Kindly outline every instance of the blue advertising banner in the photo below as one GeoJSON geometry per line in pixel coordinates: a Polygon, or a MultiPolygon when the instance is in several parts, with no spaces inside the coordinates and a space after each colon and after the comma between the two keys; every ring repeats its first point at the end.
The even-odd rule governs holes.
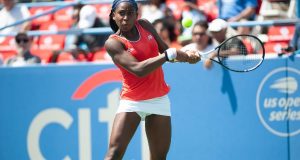
{"type": "MultiPolygon", "coordinates": [[[[166,81],[171,87],[170,97],[172,106],[172,145],[167,159],[174,160],[188,159],[193,160],[264,160],[268,159],[277,160],[300,160],[299,150],[300,146],[300,57],[268,59],[257,69],[251,72],[245,73],[230,72],[216,64],[209,70],[204,69],[201,63],[193,65],[176,63],[164,65],[166,81]]],[[[0,141],[0,160],[18,160],[22,159],[41,160],[45,159],[54,160],[62,159],[67,160],[86,160],[103,159],[106,152],[114,116],[117,108],[121,86],[121,76],[119,70],[112,64],[81,64],[83,65],[49,66],[37,66],[14,68],[0,68],[0,141]]],[[[133,160],[148,159],[149,154],[142,122],[139,128],[131,142],[123,160],[133,160]]]]}

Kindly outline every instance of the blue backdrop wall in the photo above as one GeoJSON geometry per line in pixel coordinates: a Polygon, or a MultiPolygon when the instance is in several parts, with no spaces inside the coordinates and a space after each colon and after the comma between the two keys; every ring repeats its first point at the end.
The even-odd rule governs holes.
{"type": "MultiPolygon", "coordinates": [[[[168,159],[173,160],[221,160],[300,160],[300,134],[300,57],[290,57],[277,59],[267,59],[258,70],[247,73],[238,73],[230,72],[216,65],[210,70],[204,70],[201,63],[195,65],[181,64],[164,64],[166,80],[171,87],[170,97],[172,104],[172,118],[173,132],[172,143],[168,159]]],[[[0,68],[0,159],[8,160],[30,159],[34,160],[49,159],[82,160],[103,159],[107,148],[110,130],[117,105],[121,86],[121,80],[120,73],[113,64],[84,64],[86,65],[58,66],[37,66],[17,68],[0,68]]],[[[131,142],[124,158],[126,160],[134,160],[147,159],[148,153],[143,124],[142,124],[131,142]]]]}

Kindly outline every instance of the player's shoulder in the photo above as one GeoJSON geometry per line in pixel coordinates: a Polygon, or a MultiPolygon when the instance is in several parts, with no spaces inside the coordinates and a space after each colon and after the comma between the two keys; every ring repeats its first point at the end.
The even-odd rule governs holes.
{"type": "Polygon", "coordinates": [[[146,30],[152,34],[155,34],[155,30],[152,24],[152,23],[145,19],[139,19],[138,22],[141,26],[142,28],[146,30]]]}
{"type": "Polygon", "coordinates": [[[122,42],[114,36],[110,36],[105,42],[104,47],[107,49],[113,48],[120,45],[121,43],[122,45],[122,42]]]}
{"type": "Polygon", "coordinates": [[[150,22],[146,19],[139,19],[138,22],[144,29],[148,30],[148,31],[153,29],[153,25],[150,23],[152,22],[150,22]]]}
{"type": "Polygon", "coordinates": [[[141,18],[137,20],[140,25],[151,25],[151,24],[147,19],[141,18]]]}

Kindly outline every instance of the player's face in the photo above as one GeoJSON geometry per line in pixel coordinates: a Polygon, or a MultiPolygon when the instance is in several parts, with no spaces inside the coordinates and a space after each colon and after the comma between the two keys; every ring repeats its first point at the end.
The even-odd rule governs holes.
{"type": "Polygon", "coordinates": [[[131,4],[127,2],[124,2],[120,4],[119,5],[114,12],[113,17],[113,18],[121,31],[130,31],[134,26],[134,24],[137,18],[137,13],[135,9],[131,4]]]}

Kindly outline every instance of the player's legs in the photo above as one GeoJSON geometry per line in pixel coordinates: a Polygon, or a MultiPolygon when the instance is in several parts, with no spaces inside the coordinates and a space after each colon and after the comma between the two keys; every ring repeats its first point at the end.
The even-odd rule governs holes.
{"type": "Polygon", "coordinates": [[[109,148],[105,158],[105,160],[121,160],[129,143],[135,132],[140,122],[140,117],[137,113],[133,112],[123,112],[117,114],[114,120],[114,122],[111,135],[110,140],[109,148]]]}
{"type": "Polygon", "coordinates": [[[171,141],[171,117],[169,116],[154,115],[150,115],[146,117],[145,121],[145,125],[150,151],[150,159],[153,160],[165,160],[167,156],[169,149],[171,141]]]}

